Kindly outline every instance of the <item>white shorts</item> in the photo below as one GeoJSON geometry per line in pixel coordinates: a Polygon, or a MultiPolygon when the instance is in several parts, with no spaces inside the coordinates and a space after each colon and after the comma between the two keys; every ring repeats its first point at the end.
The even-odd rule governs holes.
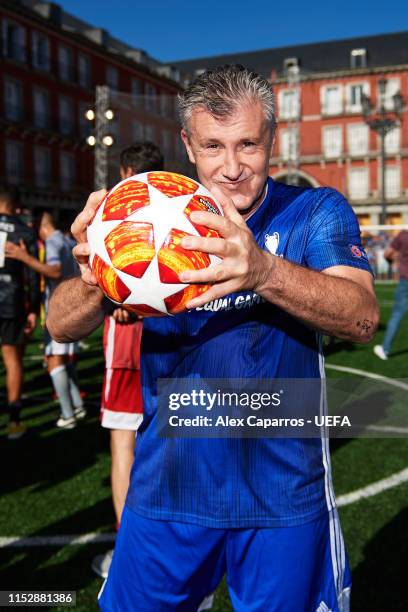
{"type": "Polygon", "coordinates": [[[46,327],[44,333],[44,350],[46,356],[59,355],[65,355],[70,356],[76,354],[78,351],[78,342],[60,343],[52,339],[46,327]]]}

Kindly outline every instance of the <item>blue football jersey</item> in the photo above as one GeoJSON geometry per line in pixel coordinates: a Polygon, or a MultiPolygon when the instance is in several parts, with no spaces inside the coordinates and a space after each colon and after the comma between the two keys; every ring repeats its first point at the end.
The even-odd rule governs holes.
{"type": "MultiPolygon", "coordinates": [[[[175,317],[145,319],[142,343],[142,372],[144,407],[144,419],[138,435],[127,505],[137,513],[152,518],[194,523],[208,527],[227,528],[298,525],[313,519],[334,505],[327,440],[318,438],[306,439],[271,438],[165,439],[157,436],[157,378],[164,378],[284,378],[318,378],[324,375],[324,362],[319,349],[320,336],[287,313],[251,292],[231,295],[175,317]]],[[[320,271],[338,265],[350,266],[370,271],[368,260],[361,246],[359,227],[353,210],[341,194],[329,188],[307,189],[277,183],[268,178],[266,197],[247,223],[260,247],[297,264],[320,271]]]]}

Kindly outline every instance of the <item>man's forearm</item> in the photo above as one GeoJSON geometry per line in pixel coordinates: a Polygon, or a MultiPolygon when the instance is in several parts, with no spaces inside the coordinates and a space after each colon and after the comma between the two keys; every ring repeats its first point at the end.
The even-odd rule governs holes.
{"type": "Polygon", "coordinates": [[[27,254],[21,261],[26,265],[36,272],[48,278],[55,279],[59,279],[61,276],[61,266],[59,265],[48,264],[41,262],[30,254],[27,254]]]}
{"type": "Polygon", "coordinates": [[[67,342],[76,341],[88,335],[102,323],[104,317],[103,304],[104,296],[99,287],[87,285],[79,276],[71,279],[64,281],[57,286],[51,297],[48,310],[47,327],[52,337],[59,342],[67,342]]]}
{"type": "Polygon", "coordinates": [[[356,342],[369,342],[372,338],[378,325],[379,311],[375,297],[365,288],[351,280],[311,270],[272,255],[266,254],[265,264],[267,268],[266,280],[257,290],[258,294],[308,325],[323,333],[356,342]]]}

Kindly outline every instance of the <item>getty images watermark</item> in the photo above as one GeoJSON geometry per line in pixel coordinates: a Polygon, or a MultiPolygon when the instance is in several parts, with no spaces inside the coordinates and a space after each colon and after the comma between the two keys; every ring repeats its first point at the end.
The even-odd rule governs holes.
{"type": "Polygon", "coordinates": [[[158,379],[158,433],[161,437],[176,438],[259,438],[282,437],[311,438],[326,436],[335,437],[404,437],[408,435],[408,412],[405,408],[408,397],[408,383],[404,380],[393,386],[381,381],[367,381],[350,377],[338,379],[158,379]]]}

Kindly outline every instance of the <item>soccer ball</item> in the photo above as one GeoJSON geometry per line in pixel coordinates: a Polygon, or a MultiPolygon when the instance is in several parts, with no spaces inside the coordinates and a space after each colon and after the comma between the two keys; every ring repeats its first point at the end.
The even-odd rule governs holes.
{"type": "Polygon", "coordinates": [[[181,245],[181,239],[187,235],[198,235],[206,237],[218,237],[218,232],[191,222],[189,217],[193,211],[209,211],[219,215],[223,214],[221,206],[204,186],[189,178],[172,172],[154,171],[133,176],[122,181],[108,193],[100,204],[94,218],[86,231],[91,251],[90,264],[103,293],[115,303],[138,315],[147,316],[161,316],[183,312],[188,301],[207,290],[210,285],[181,283],[178,275],[181,271],[203,269],[214,265],[220,261],[218,257],[201,252],[184,249],[181,245]]]}

